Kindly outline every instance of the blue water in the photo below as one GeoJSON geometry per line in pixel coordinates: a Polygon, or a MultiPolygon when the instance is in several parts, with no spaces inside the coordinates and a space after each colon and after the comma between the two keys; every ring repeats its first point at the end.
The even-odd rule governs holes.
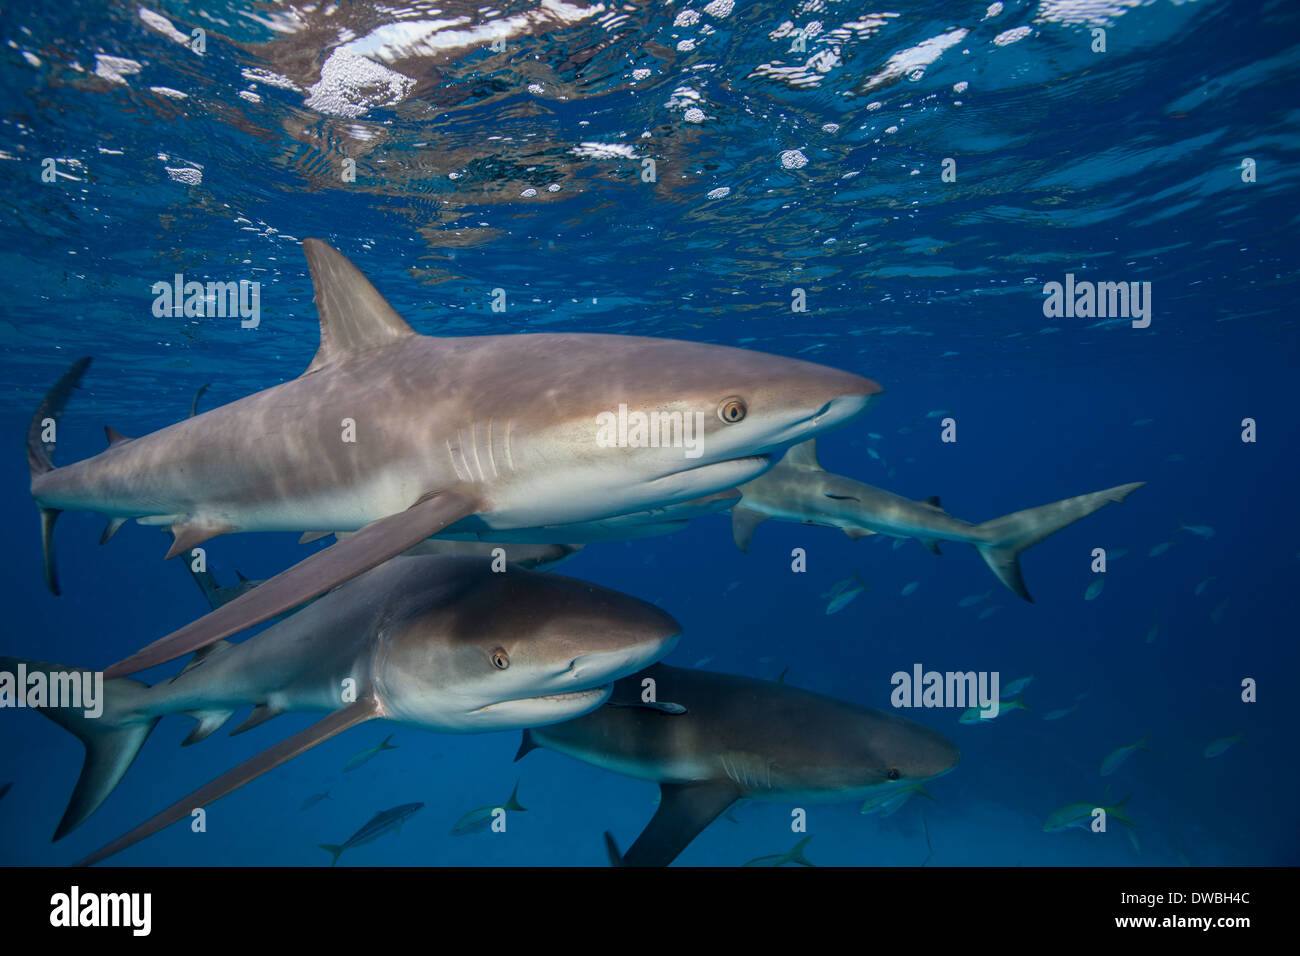
{"type": "MultiPolygon", "coordinates": [[[[819,865],[1022,865],[1293,864],[1300,861],[1294,732],[1297,596],[1296,254],[1300,8],[1288,3],[1055,2],[912,3],[893,11],[828,1],[601,8],[581,2],[375,6],[131,2],[10,5],[1,13],[0,268],[4,292],[0,483],[6,546],[0,552],[3,653],[100,668],[205,612],[206,605],[155,529],[130,525],[102,550],[98,515],[65,513],[57,529],[63,597],[46,593],[21,441],[41,395],[76,356],[96,358],[60,425],[58,462],[98,453],[104,424],[140,436],[185,416],[198,385],[209,408],[300,374],[318,345],[301,238],[323,237],[353,259],[419,332],[442,334],[551,330],[636,333],[739,345],[843,367],[886,386],[877,409],[820,442],[825,467],[916,499],[938,493],[952,514],[973,521],[1134,480],[1146,487],[1026,552],[1030,606],[999,586],[971,548],[949,543],[944,552],[768,521],[743,556],[716,515],[670,537],[590,546],[559,570],[659,603],[686,628],[668,662],[772,679],[886,708],[895,670],[998,670],[1004,682],[1033,673],[1027,706],[983,726],[960,726],[952,710],[910,711],[962,748],[961,765],[892,817],[862,816],[853,804],[810,805],[808,858],[819,865]],[[155,318],[151,286],[180,272],[197,280],[258,280],[262,291],[259,328],[228,318],[155,318]],[[1065,278],[1152,283],[1150,328],[1112,319],[1044,317],[1043,284],[1065,278]],[[1041,831],[1049,812],[1069,802],[1121,800],[1138,834],[1041,831]],[[871,589],[831,617],[820,594],[860,570],[871,589]],[[1149,733],[1151,748],[1103,779],[1102,758],[1149,733]],[[1094,547],[1114,552],[1101,596],[1085,602],[1094,547]],[[1207,742],[1244,731],[1249,743],[1207,760],[1207,742]],[[940,443],[937,410],[952,410],[959,441],[940,443]],[[1082,695],[1078,710],[1055,722],[1041,717],[1082,695]],[[807,549],[807,573],[790,572],[794,547],[807,549]],[[1258,681],[1258,702],[1240,701],[1244,678],[1258,681]],[[792,28],[805,29],[806,53],[790,53],[792,28]],[[806,289],[808,311],[790,311],[793,289],[806,289]],[[1181,522],[1214,527],[1211,539],[1180,530],[1181,522]],[[1257,421],[1258,441],[1242,442],[1242,419],[1257,421]],[[1106,30],[1106,53],[1092,52],[1094,26],[1106,30]],[[341,181],[343,159],[356,159],[356,182],[341,181]],[[203,28],[203,54],[180,43],[203,28]]],[[[373,724],[345,733],[210,807],[205,834],[177,825],[120,855],[121,864],[328,864],[317,843],[341,843],[379,809],[423,801],[401,832],[344,854],[340,865],[603,865],[602,829],[627,846],[654,812],[654,787],[541,750],[512,765],[519,735],[445,736],[373,724]],[[463,812],[504,801],[518,778],[522,805],[503,834],[448,835],[463,812]],[[398,748],[345,775],[346,758],[392,733],[398,748]],[[327,789],[333,797],[300,812],[305,797],[327,789]]],[[[30,711],[0,714],[0,863],[66,863],[85,855],[225,769],[317,719],[289,714],[234,740],[221,733],[182,751],[190,720],[163,720],[108,803],[64,842],[48,843],[81,764],[77,740],[30,711]]],[[[792,847],[789,805],[747,804],[704,831],[679,863],[729,866],[792,847]]],[[[218,577],[267,577],[303,556],[292,534],[222,537],[208,547],[218,577]]]]}

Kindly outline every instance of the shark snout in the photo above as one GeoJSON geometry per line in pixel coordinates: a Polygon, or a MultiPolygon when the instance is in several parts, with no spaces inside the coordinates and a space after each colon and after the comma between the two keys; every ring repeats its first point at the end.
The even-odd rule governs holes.
{"type": "Polygon", "coordinates": [[[624,647],[585,653],[572,659],[567,667],[559,676],[561,682],[580,687],[586,687],[615,681],[644,669],[669,654],[680,638],[680,632],[662,636],[647,638],[624,647]]]}

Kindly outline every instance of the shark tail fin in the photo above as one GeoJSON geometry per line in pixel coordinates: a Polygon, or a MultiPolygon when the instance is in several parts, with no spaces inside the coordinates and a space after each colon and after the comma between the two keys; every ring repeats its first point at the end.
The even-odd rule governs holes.
{"type": "MultiPolygon", "coordinates": [[[[39,476],[55,470],[55,466],[43,439],[47,427],[54,427],[74,389],[78,386],[92,358],[84,357],[75,362],[53,386],[36,410],[29,425],[26,448],[30,474],[33,481],[39,476]]],[[[53,528],[60,510],[40,506],[44,576],[47,587],[55,596],[60,593],[54,557],[53,528]]]]}
{"type": "Polygon", "coordinates": [[[800,840],[796,845],[789,853],[787,857],[789,861],[803,866],[815,868],[815,864],[807,860],[803,853],[804,849],[813,836],[809,835],[800,840]]]}
{"type": "Polygon", "coordinates": [[[527,808],[523,807],[518,801],[519,780],[518,779],[507,802],[504,806],[504,809],[514,811],[525,811],[526,813],[527,808]]]}
{"type": "Polygon", "coordinates": [[[342,845],[324,844],[318,844],[319,848],[331,854],[332,857],[330,865],[331,867],[336,865],[340,856],[344,849],[342,845]]]}
{"type": "Polygon", "coordinates": [[[393,736],[389,734],[379,746],[379,750],[381,751],[397,749],[397,745],[389,744],[393,736]]]}
{"type": "Polygon", "coordinates": [[[990,568],[1004,585],[1026,601],[1034,602],[1023,581],[1018,557],[1025,550],[1071,524],[1113,502],[1122,502],[1133,491],[1146,482],[1134,482],[1024,510],[976,525],[974,532],[980,539],[975,545],[990,568]]]}
{"type": "MultiPolygon", "coordinates": [[[[88,702],[84,697],[74,706],[40,706],[39,713],[78,737],[85,748],[83,766],[64,814],[52,839],[58,841],[82,824],[105,800],[123,778],[159,718],[141,716],[137,713],[149,686],[129,678],[103,682],[96,706],[101,711],[92,717],[87,714],[88,702]]],[[[65,686],[64,677],[75,674],[78,682],[91,680],[90,671],[47,663],[0,657],[0,668],[15,674],[20,664],[28,674],[45,674],[45,687],[52,695],[56,686],[65,686]]],[[[82,692],[88,685],[81,683],[82,692]]]]}

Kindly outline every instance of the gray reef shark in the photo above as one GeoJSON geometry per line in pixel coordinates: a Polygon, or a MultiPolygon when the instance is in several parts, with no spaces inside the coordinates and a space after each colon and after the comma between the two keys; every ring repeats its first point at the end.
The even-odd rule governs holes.
{"type": "MultiPolygon", "coordinates": [[[[96,810],[121,779],[161,716],[185,713],[199,721],[185,743],[195,743],[216,731],[241,707],[253,705],[252,714],[233,732],[240,733],[288,711],[327,711],[327,717],[215,779],[83,861],[91,864],[122,850],[348,728],[375,718],[438,732],[473,733],[514,729],[570,719],[605,702],[613,682],[659,659],[677,643],[680,627],[672,617],[647,602],[574,579],[512,567],[493,573],[490,560],[461,556],[402,556],[368,571],[242,643],[219,642],[195,657],[178,675],[151,686],[126,678],[104,682],[102,715],[95,720],[76,708],[41,708],[39,712],[78,736],[86,747],[86,761],[55,838],[62,838],[96,810]]],[[[31,672],[63,673],[69,668],[23,661],[31,672]]],[[[13,671],[19,660],[0,657],[0,669],[13,671]]]]}
{"type": "Polygon", "coordinates": [[[633,336],[573,333],[434,337],[417,334],[345,256],[318,239],[304,240],[320,321],[320,347],[307,370],[297,378],[131,440],[109,429],[110,448],[92,458],[55,468],[44,440],[90,361],[83,358],[59,381],[34,415],[26,441],[33,497],[40,509],[47,585],[57,594],[53,555],[53,525],[61,510],[97,510],[108,517],[105,540],[128,518],[173,529],[172,556],[231,531],[357,532],[104,671],[117,678],[181,656],[295,607],[443,530],[516,540],[519,529],[588,522],[705,498],[749,481],[770,467],[779,451],[858,416],[882,389],[869,379],[807,362],[726,346],[633,336]]]}
{"type": "Polygon", "coordinates": [[[875,710],[770,681],[657,664],[617,683],[607,705],[574,720],[525,730],[516,760],[541,746],[614,772],[660,783],[661,801],[651,822],[623,856],[608,833],[605,839],[612,863],[636,866],[665,866],[732,803],[743,798],[796,804],[806,801],[857,801],[895,789],[902,790],[946,773],[959,761],[958,747],[937,732],[892,713],[875,710]],[[642,702],[643,681],[652,678],[656,702],[642,702]]]}
{"type": "Polygon", "coordinates": [[[819,464],[815,438],[791,448],[779,464],[760,477],[738,487],[743,497],[732,509],[733,537],[741,551],[748,551],[756,527],[770,517],[841,529],[853,540],[872,534],[916,539],[937,554],[939,541],[957,541],[972,544],[1002,583],[1026,601],[1033,601],[1024,584],[1018,557],[1027,548],[1110,503],[1121,501],[1146,482],[1134,482],[1028,509],[978,524],[962,521],[944,511],[937,496],[918,502],[825,470],[819,464]]]}

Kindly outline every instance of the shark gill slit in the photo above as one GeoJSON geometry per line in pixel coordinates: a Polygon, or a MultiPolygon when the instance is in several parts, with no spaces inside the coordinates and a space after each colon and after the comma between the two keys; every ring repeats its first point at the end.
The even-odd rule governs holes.
{"type": "Polygon", "coordinates": [[[487,424],[486,448],[490,466],[492,470],[494,479],[499,477],[499,471],[496,464],[493,446],[493,419],[489,418],[487,424]]]}
{"type": "Polygon", "coordinates": [[[449,460],[452,467],[459,481],[467,481],[467,476],[461,472],[462,470],[456,459],[455,451],[449,438],[447,439],[446,444],[449,455],[449,460]]]}
{"type": "Polygon", "coordinates": [[[487,481],[478,447],[477,434],[478,422],[471,422],[471,446],[475,456],[475,464],[478,470],[480,483],[487,481]]]}
{"type": "Polygon", "coordinates": [[[507,419],[504,440],[504,449],[508,470],[513,473],[515,470],[511,449],[510,439],[513,422],[511,419],[507,419]]]}

